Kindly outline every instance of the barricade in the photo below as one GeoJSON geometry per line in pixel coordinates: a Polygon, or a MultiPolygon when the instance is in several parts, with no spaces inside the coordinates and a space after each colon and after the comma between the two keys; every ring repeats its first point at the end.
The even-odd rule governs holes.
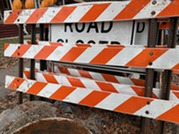
{"type": "MultiPolygon", "coordinates": [[[[6,88],[51,99],[63,101],[117,112],[144,117],[142,129],[144,133],[148,133],[150,120],[148,118],[177,123],[179,123],[179,118],[177,114],[179,110],[179,93],[176,86],[171,86],[172,71],[179,71],[179,47],[176,47],[176,38],[178,26],[178,20],[179,12],[178,8],[179,0],[131,0],[133,1],[115,2],[102,2],[60,6],[62,7],[22,10],[6,11],[4,15],[4,24],[32,24],[32,44],[23,44],[21,41],[20,44],[5,44],[4,51],[4,55],[8,57],[26,58],[31,59],[31,66],[30,71],[25,71],[23,75],[27,77],[22,78],[23,69],[21,65],[19,77],[6,76],[6,88]],[[39,45],[34,45],[36,40],[34,36],[35,30],[35,24],[51,24],[51,42],[59,41],[53,30],[58,25],[66,25],[66,32],[68,27],[73,32],[73,23],[79,33],[82,28],[88,24],[87,33],[93,30],[99,35],[99,26],[101,26],[101,31],[107,32],[104,22],[108,22],[108,29],[115,21],[116,24],[132,27],[131,35],[125,35],[126,29],[122,29],[123,34],[119,35],[121,40],[107,41],[106,44],[100,40],[93,41],[98,37],[88,37],[88,39],[80,40],[82,44],[78,44],[79,40],[69,44],[69,40],[61,39],[62,43],[54,43],[44,42],[39,45]],[[35,72],[35,60],[43,60],[50,61],[55,64],[57,63],[61,64],[66,63],[83,68],[95,67],[87,72],[80,73],[80,69],[76,69],[82,77],[76,75],[72,75],[72,71],[66,75],[54,73],[40,71],[35,72]],[[156,47],[157,43],[157,34],[159,27],[159,23],[168,21],[170,25],[169,28],[168,43],[164,46],[160,47],[156,47]],[[135,79],[118,76],[114,73],[120,70],[121,67],[125,69],[128,68],[137,68],[145,74],[145,82],[141,79],[135,79]],[[139,41],[142,45],[134,44],[139,40],[137,33],[132,30],[135,26],[135,21],[147,22],[148,30],[145,36],[140,37],[147,37],[148,41],[139,41]],[[159,82],[156,78],[159,73],[163,73],[162,82],[160,88],[155,86],[155,82],[159,82]],[[99,71],[106,68],[108,75],[99,71]],[[82,22],[81,29],[76,25],[82,22]],[[112,42],[117,42],[117,44],[108,44],[112,42]],[[98,75],[98,78],[94,78],[93,75],[98,75]],[[91,74],[93,70],[96,73],[91,74]],[[122,79],[123,83],[119,80],[122,79]],[[85,79],[83,75],[87,77],[85,79]],[[126,39],[122,40],[123,37],[126,39]]],[[[119,30],[115,29],[112,35],[116,36],[114,32],[119,30]]],[[[72,34],[73,38],[79,38],[72,34]]],[[[67,67],[66,71],[71,69],[67,67]]],[[[131,73],[129,69],[127,72],[131,73]]]]}

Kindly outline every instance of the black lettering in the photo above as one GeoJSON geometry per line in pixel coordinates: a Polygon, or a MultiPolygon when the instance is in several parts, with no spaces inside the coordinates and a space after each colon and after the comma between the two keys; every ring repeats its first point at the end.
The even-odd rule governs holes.
{"type": "Polygon", "coordinates": [[[75,25],[76,31],[80,33],[84,31],[85,27],[85,23],[75,23],[75,25]],[[79,25],[81,25],[81,28],[79,28],[79,25]]]}
{"type": "Polygon", "coordinates": [[[116,45],[120,45],[121,43],[117,41],[111,41],[111,44],[115,45],[114,44],[116,45]]]}
{"type": "Polygon", "coordinates": [[[99,41],[99,44],[108,44],[108,41],[99,41]]]}
{"type": "Polygon", "coordinates": [[[65,27],[64,31],[67,32],[67,25],[69,28],[71,33],[72,32],[73,32],[72,24],[74,23],[65,23],[65,27]]]}
{"type": "Polygon", "coordinates": [[[91,40],[90,41],[89,40],[87,44],[96,44],[95,41],[91,40]]]}
{"type": "Polygon", "coordinates": [[[64,42],[64,40],[62,39],[58,39],[57,42],[65,43],[64,42]]]}
{"type": "Polygon", "coordinates": [[[101,33],[107,33],[111,31],[109,30],[111,30],[113,26],[113,22],[109,22],[109,26],[105,29],[106,24],[105,26],[105,24],[107,23],[103,22],[102,21],[101,28],[101,33]]]}
{"type": "Polygon", "coordinates": [[[85,43],[81,40],[77,40],[76,43],[77,44],[83,44],[85,43]]]}
{"type": "Polygon", "coordinates": [[[138,22],[137,25],[137,33],[142,33],[144,31],[145,27],[145,23],[143,22],[138,22]]]}
{"type": "Polygon", "coordinates": [[[95,33],[99,33],[98,27],[96,22],[92,22],[94,23],[90,23],[88,29],[87,28],[87,33],[89,33],[91,29],[93,29],[97,32],[95,33]]]}

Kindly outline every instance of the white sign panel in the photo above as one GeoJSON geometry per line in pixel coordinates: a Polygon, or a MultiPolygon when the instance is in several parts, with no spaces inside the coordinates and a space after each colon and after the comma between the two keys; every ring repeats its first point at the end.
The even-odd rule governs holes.
{"type": "Polygon", "coordinates": [[[71,44],[81,43],[90,44],[120,44],[124,45],[141,44],[146,45],[147,41],[147,37],[148,31],[147,27],[145,23],[141,23],[130,21],[124,21],[120,22],[105,22],[81,23],[77,23],[59,24],[55,24],[51,25],[50,29],[51,33],[50,37],[52,42],[61,42],[71,44]]]}

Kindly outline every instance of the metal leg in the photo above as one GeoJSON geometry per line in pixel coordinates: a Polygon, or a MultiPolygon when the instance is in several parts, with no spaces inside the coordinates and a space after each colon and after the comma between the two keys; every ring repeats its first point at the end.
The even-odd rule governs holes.
{"type": "MultiPolygon", "coordinates": [[[[157,36],[158,26],[157,21],[156,19],[153,19],[149,20],[149,30],[148,43],[148,47],[152,48],[156,46],[157,42],[157,36]]],[[[147,97],[152,97],[152,91],[155,83],[154,82],[154,70],[152,69],[146,69],[145,87],[145,89],[144,96],[147,97]]],[[[147,118],[142,118],[142,125],[141,134],[149,134],[151,129],[150,128],[151,123],[151,119],[147,118]]],[[[146,111],[147,114],[150,111],[146,111]]],[[[148,63],[151,64],[153,63],[148,63]]],[[[150,105],[149,103],[148,105],[150,105]]]]}
{"type": "MultiPolygon", "coordinates": [[[[19,27],[19,43],[22,44],[23,44],[24,37],[23,28],[23,24],[20,24],[19,27]]],[[[20,58],[19,61],[19,75],[18,73],[19,77],[23,78],[21,77],[23,77],[23,70],[24,66],[23,62],[23,58],[20,58]]],[[[22,104],[23,102],[23,93],[19,92],[18,99],[18,104],[22,104]]]]}
{"type": "MultiPolygon", "coordinates": [[[[29,61],[31,62],[30,65],[30,79],[35,79],[35,61],[36,60],[32,59],[29,61]]],[[[31,33],[31,43],[34,44],[35,44],[36,40],[36,25],[34,24],[30,25],[32,26],[31,33]]],[[[34,95],[30,95],[29,101],[30,100],[31,101],[35,99],[35,96],[34,95]]]]}
{"type": "MultiPolygon", "coordinates": [[[[166,70],[163,72],[162,81],[162,95],[161,99],[168,100],[169,100],[170,90],[171,83],[172,77],[172,70],[166,70]]],[[[170,48],[175,48],[176,46],[177,36],[178,22],[178,18],[176,17],[172,18],[170,18],[169,36],[168,39],[167,47],[170,48]]],[[[165,122],[162,122],[161,126],[160,130],[161,128],[161,134],[164,134],[166,129],[165,130],[166,124],[165,122]]]]}
{"type": "MultiPolygon", "coordinates": [[[[47,68],[46,61],[44,60],[40,60],[40,70],[42,71],[47,70],[47,68]]],[[[44,25],[42,24],[40,24],[40,40],[44,40],[44,25]]]]}
{"type": "MultiPolygon", "coordinates": [[[[44,39],[44,24],[40,24],[40,40],[43,41],[44,39]]],[[[44,60],[40,60],[40,70],[43,71],[47,69],[46,61],[44,60]]],[[[42,97],[41,97],[38,99],[43,101],[46,99],[42,97]]]]}

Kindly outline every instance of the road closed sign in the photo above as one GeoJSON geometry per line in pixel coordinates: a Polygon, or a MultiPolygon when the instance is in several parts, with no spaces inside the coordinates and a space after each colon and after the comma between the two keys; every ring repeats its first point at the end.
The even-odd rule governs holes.
{"type": "Polygon", "coordinates": [[[141,22],[127,21],[124,21],[120,22],[101,22],[81,23],[74,23],[56,24],[52,24],[50,27],[50,37],[52,42],[59,42],[71,44],[81,43],[88,44],[113,44],[130,45],[137,44],[142,45],[146,45],[147,43],[148,29],[148,23],[146,22],[141,22]]]}

